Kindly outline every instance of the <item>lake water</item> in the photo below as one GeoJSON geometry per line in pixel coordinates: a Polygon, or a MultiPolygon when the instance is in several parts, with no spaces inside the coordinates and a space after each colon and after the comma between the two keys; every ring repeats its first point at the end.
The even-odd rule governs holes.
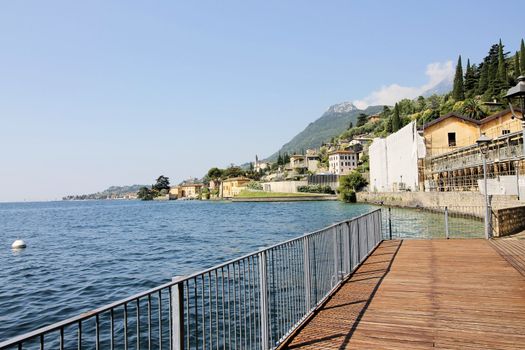
{"type": "Polygon", "coordinates": [[[264,247],[367,212],[376,207],[366,205],[351,205],[338,202],[256,203],[207,202],[191,201],[150,202],[129,201],[88,201],[84,202],[0,203],[0,341],[120,299],[169,281],[173,276],[189,274],[264,247]],[[17,238],[23,238],[28,244],[27,249],[17,252],[11,250],[10,245],[17,238]]]}

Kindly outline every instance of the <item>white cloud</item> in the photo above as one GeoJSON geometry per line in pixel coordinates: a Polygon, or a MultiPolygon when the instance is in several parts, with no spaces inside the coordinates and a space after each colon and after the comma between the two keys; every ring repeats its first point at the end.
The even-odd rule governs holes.
{"type": "Polygon", "coordinates": [[[419,87],[407,87],[396,84],[392,84],[387,86],[383,86],[378,90],[374,91],[364,98],[353,102],[356,107],[363,109],[371,105],[392,105],[402,99],[407,98],[412,99],[433,88],[443,81],[447,80],[451,81],[454,75],[454,67],[451,60],[443,63],[434,63],[428,64],[425,73],[428,78],[428,82],[419,87]]]}

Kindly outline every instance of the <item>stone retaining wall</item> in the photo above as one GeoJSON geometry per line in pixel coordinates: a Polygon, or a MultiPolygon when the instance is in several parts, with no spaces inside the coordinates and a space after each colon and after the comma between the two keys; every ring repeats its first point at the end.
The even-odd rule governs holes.
{"type": "Polygon", "coordinates": [[[493,233],[494,237],[500,237],[509,235],[517,233],[525,230],[525,206],[520,206],[518,207],[507,208],[497,209],[493,210],[492,224],[493,226],[493,233]]]}

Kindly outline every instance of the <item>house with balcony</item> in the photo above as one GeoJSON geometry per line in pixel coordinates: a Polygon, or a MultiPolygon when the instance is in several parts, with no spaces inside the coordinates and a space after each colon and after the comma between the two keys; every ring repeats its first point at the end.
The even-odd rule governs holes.
{"type": "MultiPolygon", "coordinates": [[[[480,120],[471,119],[456,113],[450,113],[427,124],[423,127],[423,134],[427,151],[427,156],[424,161],[424,175],[425,191],[478,191],[478,181],[483,177],[482,160],[476,141],[483,134],[492,139],[487,156],[488,165],[488,178],[495,178],[499,181],[506,176],[516,176],[522,166],[523,153],[522,122],[521,124],[522,111],[516,108],[514,116],[509,108],[480,120]]],[[[506,194],[503,187],[500,194],[506,194]]]]}

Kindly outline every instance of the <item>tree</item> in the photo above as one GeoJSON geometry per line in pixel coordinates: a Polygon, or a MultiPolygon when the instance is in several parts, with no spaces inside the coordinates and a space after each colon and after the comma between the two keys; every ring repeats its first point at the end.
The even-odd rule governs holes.
{"type": "Polygon", "coordinates": [[[283,165],[290,163],[290,157],[288,153],[285,153],[283,157],[283,165]]]}
{"type": "Polygon", "coordinates": [[[349,124],[348,130],[352,129],[353,128],[353,124],[351,121],[349,124]]]}
{"type": "Polygon", "coordinates": [[[223,178],[229,178],[242,176],[245,174],[243,170],[240,167],[232,165],[231,166],[224,170],[223,173],[223,178]]]}
{"type": "Polygon", "coordinates": [[[362,113],[361,112],[358,116],[356,126],[359,127],[364,125],[368,122],[367,121],[368,116],[366,114],[362,113]]]}
{"type": "Polygon", "coordinates": [[[519,57],[520,65],[520,70],[521,74],[525,74],[525,44],[523,39],[521,40],[520,53],[520,59],[519,57]]]}
{"type": "Polygon", "coordinates": [[[464,103],[461,112],[465,115],[471,118],[476,119],[482,119],[486,114],[482,107],[482,106],[479,100],[473,99],[467,99],[464,103]]]}
{"type": "Polygon", "coordinates": [[[500,38],[498,52],[498,56],[497,75],[496,89],[495,93],[498,94],[500,93],[502,89],[506,89],[508,87],[507,82],[507,73],[506,64],[503,52],[503,45],[500,38]]]}
{"type": "Polygon", "coordinates": [[[478,84],[477,93],[478,95],[482,95],[487,91],[488,87],[489,74],[488,71],[488,64],[486,63],[482,63],[480,69],[480,75],[478,84]]]}
{"type": "Polygon", "coordinates": [[[153,199],[155,196],[155,192],[152,190],[146,187],[141,187],[137,193],[137,198],[141,199],[142,200],[153,200],[153,199]]]}
{"type": "Polygon", "coordinates": [[[467,63],[465,74],[464,85],[465,97],[469,98],[474,96],[476,92],[477,77],[476,74],[476,66],[474,65],[470,66],[470,60],[468,60],[467,63]]]}
{"type": "Polygon", "coordinates": [[[216,167],[212,167],[209,171],[208,170],[207,177],[211,180],[217,181],[221,179],[223,175],[223,170],[220,169],[216,167]]]}
{"type": "Polygon", "coordinates": [[[279,152],[277,160],[277,165],[281,165],[285,164],[283,162],[283,158],[279,152]]]}
{"type": "Polygon", "coordinates": [[[338,191],[342,200],[346,202],[355,202],[355,192],[367,185],[367,181],[365,179],[362,174],[354,170],[348,175],[341,176],[339,180],[339,184],[338,191]]]}
{"type": "Polygon", "coordinates": [[[165,176],[162,175],[157,178],[155,185],[151,186],[153,187],[151,188],[157,191],[160,191],[164,189],[170,190],[170,185],[169,178],[165,176]]]}
{"type": "Polygon", "coordinates": [[[514,57],[514,78],[516,78],[520,76],[521,74],[520,66],[519,53],[517,50],[514,57]]]}
{"type": "Polygon", "coordinates": [[[398,131],[401,127],[401,122],[399,108],[398,104],[396,103],[394,107],[394,111],[392,117],[392,132],[394,132],[398,131]]]}
{"type": "Polygon", "coordinates": [[[417,106],[416,108],[418,112],[425,110],[426,106],[426,102],[424,97],[422,96],[418,96],[417,101],[417,106]]]}
{"type": "Polygon", "coordinates": [[[464,100],[465,96],[464,92],[463,75],[462,65],[461,58],[461,54],[458,59],[453,85],[452,98],[454,98],[454,100],[459,101],[464,100]]]}

